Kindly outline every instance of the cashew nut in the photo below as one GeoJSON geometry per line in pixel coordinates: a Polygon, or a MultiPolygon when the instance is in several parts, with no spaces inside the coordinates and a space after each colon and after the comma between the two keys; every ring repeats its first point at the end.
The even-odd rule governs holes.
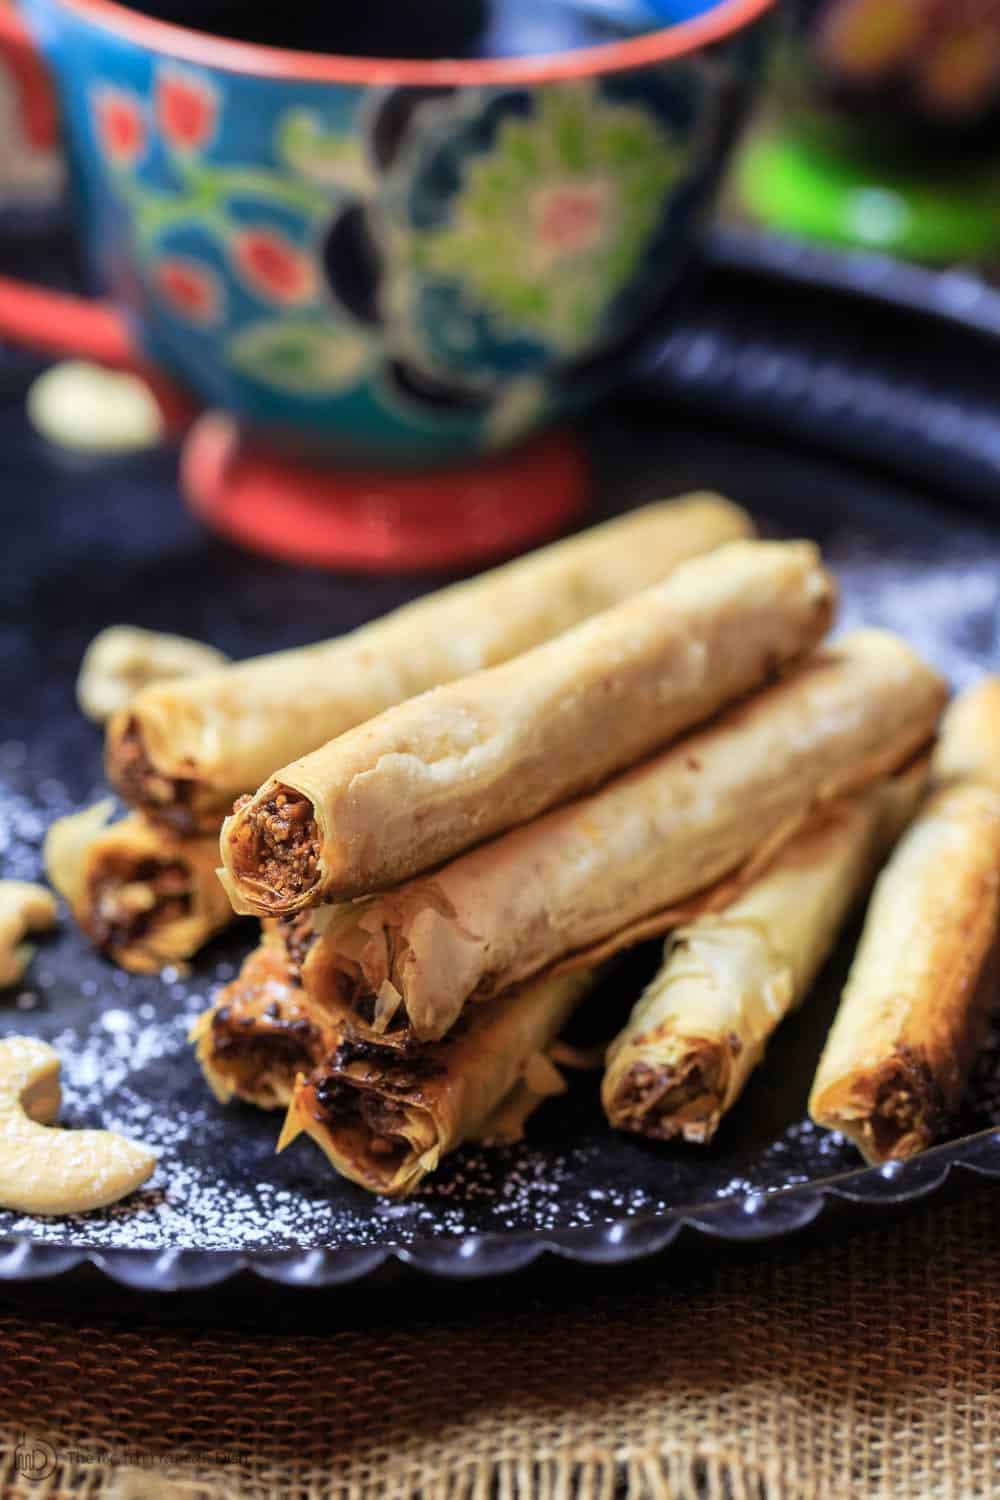
{"type": "Polygon", "coordinates": [[[156,1158],[146,1146],[105,1130],[64,1130],[52,1127],[61,1103],[58,1054],[47,1044],[33,1038],[11,1037],[0,1041],[0,1207],[31,1215],[60,1215],[86,1212],[121,1200],[147,1180],[155,1168],[156,1158]]]}
{"type": "Polygon", "coordinates": [[[30,422],[45,439],[64,448],[95,453],[133,451],[154,446],[163,440],[166,428],[160,408],[147,382],[135,374],[108,370],[85,361],[74,360],[57,363],[36,379],[27,395],[27,412],[30,422]]]}
{"type": "Polygon", "coordinates": [[[214,647],[185,637],[146,630],[139,627],[116,625],[103,630],[92,641],[83,658],[76,688],[78,703],[84,715],[101,724],[118,710],[126,706],[139,691],[152,683],[197,675],[227,664],[228,658],[214,647]]]}
{"type": "Polygon", "coordinates": [[[3,879],[0,883],[0,988],[15,984],[21,979],[32,955],[32,947],[22,941],[28,933],[47,930],[54,926],[57,918],[57,908],[55,898],[46,888],[29,882],[3,879]]]}

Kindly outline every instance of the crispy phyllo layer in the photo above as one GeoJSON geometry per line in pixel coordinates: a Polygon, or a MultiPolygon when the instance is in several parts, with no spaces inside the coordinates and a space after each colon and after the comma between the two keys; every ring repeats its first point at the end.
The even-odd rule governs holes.
{"type": "Polygon", "coordinates": [[[228,659],[216,648],[188,638],[126,625],[116,625],[102,630],[89,645],[82,661],[76,689],[77,701],[83,713],[101,725],[114,713],[126,707],[136,694],[151,683],[190,677],[226,664],[228,659]]]}
{"type": "Polygon", "coordinates": [[[817,645],[831,624],[836,590],[812,543],[739,541],[682,564],[665,580],[503,665],[461,679],[409,700],[278,771],[253,798],[239,804],[224,828],[220,846],[235,909],[265,916],[389,888],[608,780],[761,686],[817,645]]]}
{"type": "Polygon", "coordinates": [[[915,808],[926,779],[926,762],[899,777],[823,810],[816,821],[789,842],[767,870],[722,912],[705,916],[671,934],[662,965],[609,1050],[601,1097],[609,1119],[615,1127],[653,1138],[708,1142],[743,1090],[781,1019],[804,998],[847,917],[866,891],[878,867],[915,808]]]}
{"type": "Polygon", "coordinates": [[[955,784],[941,787],[929,799],[902,840],[876,885],[851,973],[811,1089],[810,1112],[816,1122],[849,1136],[869,1162],[907,1157],[931,1145],[958,1104],[996,996],[996,950],[1000,912],[1000,792],[983,784],[955,784]]]}
{"type": "Polygon", "coordinates": [[[109,778],[130,803],[186,832],[216,826],[238,796],[261,785],[274,770],[392,706],[437,685],[509,659],[665,577],[681,561],[753,531],[747,514],[717,496],[704,495],[646,507],[475,578],[428,596],[337,639],[249,660],[185,681],[153,685],[142,692],[108,724],[106,761],[109,778]]]}
{"type": "Polygon", "coordinates": [[[288,1106],[297,1074],[310,1072],[336,1044],[337,1034],[291,973],[283,950],[277,943],[262,943],[244,962],[237,978],[217,995],[211,1008],[200,1016],[191,1033],[198,1061],[216,1097],[225,1104],[235,1097],[265,1109],[288,1106]]]}
{"type": "Polygon", "coordinates": [[[390,1045],[445,1037],[468,1003],[483,1001],[553,966],[586,966],[698,912],[723,906],[820,807],[865,787],[908,762],[934,733],[945,695],[944,684],[901,640],[885,632],[863,630],[818,653],[792,674],[608,785],[390,892],[331,909],[324,933],[311,949],[303,969],[306,985],[348,1025],[390,1045]]]}
{"type": "Polygon", "coordinates": [[[809,1108],[814,1121],[849,1136],[869,1162],[908,1157],[934,1143],[957,1108],[997,994],[997,948],[1000,937],[1000,679],[991,677],[955,700],[946,713],[934,758],[932,791],[875,886],[855,960],[812,1086],[809,1108]]]}
{"type": "MultiPolygon", "coordinates": [[[[125,801],[168,826],[181,835],[189,836],[197,833],[198,815],[194,807],[196,787],[193,778],[165,775],[155,768],[148,755],[139,721],[130,715],[122,719],[116,746],[113,781],[125,801]]],[[[218,820],[209,816],[206,821],[211,825],[218,820]]]]}
{"type": "Polygon", "coordinates": [[[312,1137],[338,1171],[372,1192],[399,1197],[411,1194],[447,1154],[466,1141],[501,1134],[511,1139],[509,1112],[502,1106],[515,1102],[520,1123],[532,1105],[553,1090],[551,1067],[543,1057],[593,983],[594,974],[580,973],[542,979],[502,997],[495,1005],[472,1014],[446,1041],[430,1047],[412,1047],[403,1053],[349,1035],[314,1071],[298,1080],[278,1149],[283,1149],[303,1131],[312,1137]]]}

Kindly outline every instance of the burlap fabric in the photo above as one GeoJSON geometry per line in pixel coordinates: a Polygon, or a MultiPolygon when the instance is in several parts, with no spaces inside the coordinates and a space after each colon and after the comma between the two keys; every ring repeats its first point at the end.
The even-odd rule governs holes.
{"type": "Polygon", "coordinates": [[[500,1308],[460,1318],[436,1315],[365,1331],[364,1293],[352,1292],[355,1327],[278,1336],[31,1319],[0,1311],[3,1389],[0,1470],[1,1500],[282,1497],[348,1500],[417,1495],[434,1500],[594,1500],[622,1496],[662,1500],[908,1497],[971,1497],[1000,1495],[1000,1192],[988,1190],[949,1208],[929,1211],[889,1229],[777,1259],[717,1262],[680,1288],[668,1263],[635,1289],[589,1277],[556,1302],[506,1286],[500,1308]]]}

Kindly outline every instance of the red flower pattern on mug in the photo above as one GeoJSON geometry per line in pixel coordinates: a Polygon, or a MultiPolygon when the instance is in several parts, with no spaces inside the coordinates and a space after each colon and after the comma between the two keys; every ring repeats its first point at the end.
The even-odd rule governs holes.
{"type": "Polygon", "coordinates": [[[536,217],[536,231],[541,244],[554,255],[576,253],[589,250],[601,237],[607,216],[608,186],[600,180],[580,184],[564,183],[545,189],[540,193],[536,217]]]}
{"type": "Polygon", "coordinates": [[[215,133],[218,117],[218,99],[214,87],[208,82],[188,72],[169,68],[159,74],[156,84],[156,117],[161,132],[168,145],[179,151],[195,152],[208,145],[215,133]]]}
{"type": "Polygon", "coordinates": [[[265,300],[282,305],[296,305],[312,300],[316,292],[317,279],[312,259],[279,231],[270,227],[255,227],[236,231],[231,238],[231,249],[234,261],[244,279],[256,294],[265,300]]]}
{"type": "Polygon", "coordinates": [[[147,129],[141,102],[138,97],[126,90],[105,84],[96,94],[93,101],[93,109],[96,132],[105,156],[115,165],[130,166],[139,160],[145,152],[147,143],[147,129]]]}
{"type": "Polygon", "coordinates": [[[154,282],[159,295],[177,312],[190,321],[205,326],[215,323],[221,316],[223,296],[218,278],[208,267],[188,257],[168,256],[160,259],[154,268],[154,282]]]}

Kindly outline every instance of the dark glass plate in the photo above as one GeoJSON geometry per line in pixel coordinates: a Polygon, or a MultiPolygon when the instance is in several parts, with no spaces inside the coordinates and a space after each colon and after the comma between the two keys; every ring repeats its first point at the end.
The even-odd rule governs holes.
{"type": "MultiPolygon", "coordinates": [[[[817,1225],[846,1200],[861,1214],[895,1208],[938,1191],[957,1163],[976,1175],[1000,1176],[1000,1090],[995,1043],[985,1055],[955,1138],[914,1163],[879,1171],[860,1170],[854,1151],[803,1118],[809,1081],[851,949],[845,942],[807,1005],[783,1027],[751,1086],[710,1149],[648,1146],[612,1133],[602,1121],[593,1076],[580,1076],[535,1118],[523,1147],[462,1151],[412,1203],[390,1206],[335,1178],[310,1142],[274,1157],[275,1119],[246,1108],[220,1108],[206,1091],[185,1039],[188,1025],[253,942],[252,929],[238,927],[199,956],[189,974],[135,979],[99,960],[66,921],[54,937],[41,940],[24,985],[0,996],[0,1034],[32,1033],[55,1043],[64,1059],[64,1123],[114,1127],[148,1140],[160,1153],[157,1176],[126,1205],[86,1217],[45,1223],[0,1213],[0,1279],[52,1277],[88,1261],[116,1282],[143,1290],[197,1289],[245,1271],[297,1287],[355,1281],[390,1262],[449,1277],[490,1276],[519,1269],[546,1252],[594,1264],[620,1263],[662,1251],[681,1234],[754,1242],[817,1225]]],[[[4,875],[37,878],[46,824],[102,793],[100,735],[75,710],[72,685],[82,651],[96,630],[116,620],[187,632],[214,641],[235,656],[304,642],[353,626],[441,580],[360,580],[287,567],[242,553],[203,533],[177,502],[173,454],[117,461],[70,460],[45,448],[25,427],[19,398],[0,393],[0,505],[5,543],[0,553],[0,866],[4,875]]],[[[843,624],[880,623],[902,630],[960,686],[999,661],[1000,528],[939,507],[918,488],[701,423],[671,423],[661,412],[640,406],[610,410],[592,425],[598,515],[695,486],[718,487],[751,507],[769,532],[817,537],[844,584],[843,624]]],[[[582,1020],[591,1033],[614,1031],[657,959],[647,948],[617,969],[582,1020]]]]}

